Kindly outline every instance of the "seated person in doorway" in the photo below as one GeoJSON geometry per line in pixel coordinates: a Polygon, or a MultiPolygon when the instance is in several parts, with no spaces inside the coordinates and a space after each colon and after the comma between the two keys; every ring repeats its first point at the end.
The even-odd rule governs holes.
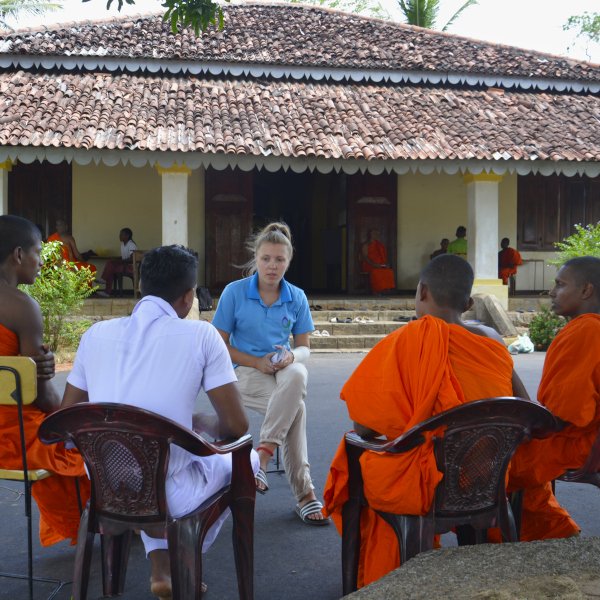
{"type": "Polygon", "coordinates": [[[430,256],[431,260],[437,257],[438,256],[445,254],[448,252],[449,240],[448,238],[443,238],[440,243],[440,248],[434,251],[430,256]]]}
{"type": "Polygon", "coordinates": [[[459,226],[456,231],[456,239],[451,242],[448,246],[447,253],[458,256],[466,260],[467,258],[468,244],[466,238],[466,228],[463,226],[459,226]]]}
{"type": "MultiPolygon", "coordinates": [[[[131,316],[97,323],[83,335],[66,388],[61,407],[65,407],[81,402],[117,402],[144,408],[171,419],[183,426],[220,438],[238,437],[246,433],[248,424],[227,349],[216,329],[206,321],[186,320],[195,298],[198,262],[195,254],[182,246],[164,246],[147,252],[141,268],[140,286],[142,295],[131,316]],[[201,389],[205,389],[216,415],[194,414],[195,401],[201,389]]],[[[172,447],[166,482],[167,498],[171,515],[178,516],[187,514],[231,481],[231,455],[194,456],[177,447],[172,447]]],[[[142,531],[142,540],[151,563],[151,593],[162,598],[172,598],[167,540],[152,538],[142,531]]],[[[212,544],[224,520],[220,518],[208,533],[204,543],[204,552],[212,544]]],[[[258,470],[258,458],[253,451],[252,456],[254,473],[258,470]]]]}
{"type": "Polygon", "coordinates": [[[567,470],[580,468],[584,463],[600,430],[600,258],[586,256],[569,260],[558,270],[554,287],[550,292],[552,311],[570,319],[566,326],[558,333],[548,349],[538,392],[538,401],[551,411],[560,423],[561,430],[544,439],[535,440],[519,446],[511,464],[508,487],[509,491],[524,490],[522,513],[521,541],[569,537],[578,533],[580,529],[564,508],[559,505],[552,491],[551,482],[567,470]]]}
{"type": "Polygon", "coordinates": [[[386,291],[390,291],[395,289],[394,273],[388,262],[387,251],[383,243],[379,239],[379,231],[375,229],[370,229],[368,235],[368,240],[362,245],[361,252],[361,269],[365,272],[369,272],[370,287],[373,294],[379,294],[386,291]]]}
{"type": "MultiPolygon", "coordinates": [[[[39,534],[41,545],[47,546],[66,539],[76,542],[80,518],[75,481],[79,480],[82,503],[88,502],[90,488],[82,458],[76,450],[66,450],[64,444],[44,445],[37,437],[39,427],[47,414],[59,409],[60,399],[50,379],[54,376],[54,358],[42,344],[43,323],[39,305],[33,298],[18,289],[19,284],[32,284],[38,275],[41,267],[41,235],[36,225],[18,216],[4,215],[0,217],[0,356],[32,356],[38,365],[37,399],[23,410],[28,469],[44,469],[54,472],[53,476],[38,481],[32,487],[32,493],[40,512],[39,534]]],[[[0,464],[7,469],[22,469],[18,412],[16,406],[2,405],[0,409],[0,429],[3,433],[0,448],[0,464]]]]}
{"type": "Polygon", "coordinates": [[[108,260],[103,270],[101,283],[105,282],[105,290],[95,293],[101,297],[108,297],[112,292],[112,288],[115,277],[126,275],[133,276],[132,254],[138,248],[132,237],[132,230],[129,228],[124,228],[119,231],[120,249],[121,258],[108,260]]]}
{"type": "Polygon", "coordinates": [[[510,240],[506,237],[501,240],[501,250],[498,254],[498,268],[499,276],[502,280],[504,285],[508,285],[509,281],[509,278],[517,273],[517,267],[523,264],[523,263],[520,253],[516,250],[510,247],[510,240]]]}
{"type": "MultiPolygon", "coordinates": [[[[471,291],[474,278],[472,267],[464,260],[452,255],[443,255],[432,260],[422,271],[415,298],[417,319],[393,332],[376,345],[359,365],[343,387],[340,397],[345,401],[356,431],[363,437],[382,435],[390,441],[429,417],[464,403],[489,397],[517,395],[527,397],[524,387],[514,370],[512,359],[499,335],[491,328],[465,325],[460,316],[472,306],[471,291]]],[[[412,451],[392,456],[366,451],[360,460],[368,506],[361,516],[361,545],[359,571],[359,588],[376,580],[402,563],[394,530],[370,508],[402,514],[422,515],[427,513],[433,500],[436,486],[443,476],[437,470],[432,444],[430,440],[412,451]]],[[[331,515],[341,534],[341,510],[348,497],[348,469],[343,439],[331,464],[325,491],[325,514],[331,515]]]]}
{"type": "Polygon", "coordinates": [[[63,259],[74,264],[77,268],[88,268],[91,272],[95,274],[97,270],[96,266],[85,261],[90,257],[95,254],[91,251],[86,252],[85,256],[80,253],[77,247],[74,237],[68,231],[68,225],[64,219],[56,219],[56,232],[52,234],[48,237],[48,242],[57,241],[62,243],[61,252],[62,250],[63,259]]]}
{"type": "Polygon", "coordinates": [[[287,282],[284,277],[293,256],[290,230],[286,224],[274,222],[267,225],[250,240],[248,246],[254,254],[246,267],[251,276],[229,283],[222,293],[212,322],[226,343],[237,374],[239,386],[245,406],[264,415],[257,449],[261,467],[256,478],[257,491],[264,495],[269,489],[266,473],[269,462],[277,448],[281,447],[285,472],[296,501],[296,512],[301,520],[308,525],[321,526],[330,523],[322,514],[322,504],[317,500],[310,472],[306,432],[306,398],[308,373],[305,363],[309,357],[310,334],[314,328],[306,295],[301,289],[287,282]],[[293,339],[294,349],[290,349],[290,334],[293,339]]]}

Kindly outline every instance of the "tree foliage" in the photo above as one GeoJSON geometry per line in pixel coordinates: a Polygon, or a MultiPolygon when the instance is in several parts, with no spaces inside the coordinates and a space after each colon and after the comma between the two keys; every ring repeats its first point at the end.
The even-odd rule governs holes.
{"type": "MultiPolygon", "coordinates": [[[[438,14],[443,0],[398,0],[398,5],[408,24],[431,29],[437,28],[438,14]]],[[[466,9],[477,4],[479,0],[466,0],[450,18],[446,24],[442,27],[443,32],[447,30],[462,13],[466,9]]]]}
{"type": "Polygon", "coordinates": [[[97,288],[92,287],[94,276],[89,269],[76,267],[73,263],[63,260],[61,252],[61,242],[50,242],[42,244],[42,257],[44,264],[39,275],[33,284],[20,286],[20,289],[34,298],[40,305],[43,321],[43,333],[44,343],[48,344],[54,353],[69,330],[65,319],[80,307],[85,299],[97,288]]]}
{"type": "Polygon", "coordinates": [[[385,18],[390,18],[388,11],[384,9],[380,2],[375,2],[371,0],[288,0],[294,4],[308,4],[327,7],[332,9],[344,11],[372,17],[385,18]]]}
{"type": "Polygon", "coordinates": [[[563,28],[564,31],[573,30],[577,31],[577,37],[583,37],[588,39],[593,42],[600,43],[600,13],[590,13],[586,12],[581,15],[570,16],[563,28]]]}
{"type": "Polygon", "coordinates": [[[575,226],[576,232],[562,241],[555,243],[558,253],[558,258],[549,262],[555,265],[560,266],[572,258],[584,256],[594,256],[600,258],[600,222],[583,226],[577,223],[575,226]]]}
{"type": "Polygon", "coordinates": [[[535,349],[543,351],[547,350],[550,344],[558,333],[566,324],[566,320],[562,317],[555,314],[547,307],[544,306],[536,316],[532,320],[529,325],[529,336],[534,345],[535,349]]]}
{"type": "Polygon", "coordinates": [[[10,29],[10,25],[7,23],[7,19],[11,18],[18,21],[20,15],[26,14],[33,15],[38,15],[61,8],[61,4],[45,0],[0,0],[0,26],[10,29]]]}
{"type": "MultiPolygon", "coordinates": [[[[162,7],[166,9],[163,19],[170,23],[171,29],[174,34],[180,28],[188,27],[192,28],[197,36],[203,31],[212,25],[222,30],[224,16],[222,6],[213,0],[163,0],[162,7]]],[[[116,0],[117,4],[117,9],[120,11],[125,3],[129,5],[134,5],[136,0],[116,0]]],[[[107,0],[107,9],[110,8],[114,0],[107,0]]],[[[81,0],[87,2],[91,0],[81,0]]]]}

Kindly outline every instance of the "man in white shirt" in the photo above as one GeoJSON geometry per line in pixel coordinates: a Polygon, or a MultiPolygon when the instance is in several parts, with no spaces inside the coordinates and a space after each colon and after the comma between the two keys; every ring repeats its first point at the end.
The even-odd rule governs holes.
{"type": "MultiPolygon", "coordinates": [[[[190,251],[180,246],[167,246],[153,249],[145,255],[141,268],[140,284],[142,296],[131,316],[97,323],[88,330],[81,339],[72,371],[69,376],[61,407],[81,402],[120,402],[150,410],[173,420],[188,428],[194,428],[219,438],[238,437],[246,433],[248,425],[229,355],[220,335],[212,325],[203,321],[184,320],[194,301],[197,275],[197,257],[190,251]],[[201,388],[205,389],[216,415],[194,415],[194,405],[201,388]]],[[[170,513],[176,516],[186,514],[229,482],[231,477],[231,455],[196,457],[177,447],[172,447],[166,485],[170,513]]],[[[152,567],[151,590],[154,595],[167,596],[170,592],[170,575],[166,539],[151,538],[142,532],[142,539],[152,567]]],[[[207,534],[203,551],[211,544],[218,531],[220,524],[207,534]]],[[[252,453],[254,473],[258,470],[257,455],[252,453]]]]}
{"type": "Polygon", "coordinates": [[[98,282],[105,283],[105,290],[96,292],[99,297],[109,297],[112,293],[112,288],[115,276],[127,275],[132,276],[132,254],[138,248],[132,237],[132,230],[126,227],[120,230],[119,234],[121,259],[112,259],[107,261],[103,270],[101,279],[97,279],[98,282]]]}

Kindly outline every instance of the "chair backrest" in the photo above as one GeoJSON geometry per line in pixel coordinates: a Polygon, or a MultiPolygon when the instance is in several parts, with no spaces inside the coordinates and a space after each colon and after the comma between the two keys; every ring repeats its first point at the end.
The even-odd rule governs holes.
{"type": "Polygon", "coordinates": [[[165,492],[165,481],[168,465],[170,443],[175,444],[199,456],[204,456],[227,451],[226,447],[217,447],[193,432],[166,418],[146,410],[118,403],[81,403],[58,411],[48,416],[40,426],[39,438],[46,443],[69,440],[74,443],[82,455],[92,482],[92,497],[90,506],[96,516],[106,522],[136,522],[142,525],[150,523],[167,523],[168,513],[165,492]]]}
{"type": "Polygon", "coordinates": [[[32,403],[37,397],[37,374],[36,365],[32,358],[21,356],[2,356],[0,359],[0,405],[13,405],[19,403],[19,397],[22,405],[27,405],[32,403]]]}
{"type": "MultiPolygon", "coordinates": [[[[404,452],[423,443],[426,432],[439,430],[444,433],[433,438],[437,468],[445,475],[436,489],[436,499],[433,507],[437,518],[442,517],[454,518],[460,513],[488,510],[497,504],[500,497],[504,497],[504,478],[508,464],[518,445],[536,432],[553,430],[557,423],[549,411],[536,402],[511,397],[485,399],[467,403],[434,416],[411,429],[396,439],[386,443],[376,442],[364,442],[359,445],[363,448],[394,453],[404,452]]],[[[347,435],[349,443],[355,443],[356,439],[347,435]]]]}

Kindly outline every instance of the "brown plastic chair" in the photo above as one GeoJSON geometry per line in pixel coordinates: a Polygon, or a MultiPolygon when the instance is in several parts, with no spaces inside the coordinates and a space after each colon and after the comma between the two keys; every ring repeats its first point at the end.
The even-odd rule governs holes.
{"type": "Polygon", "coordinates": [[[35,363],[30,357],[15,356],[11,357],[0,357],[0,405],[16,405],[20,432],[20,446],[22,461],[22,469],[4,469],[0,463],[0,479],[23,482],[24,488],[25,512],[27,523],[28,575],[24,575],[6,572],[1,572],[0,577],[28,579],[29,598],[33,600],[33,582],[51,583],[54,587],[49,597],[52,598],[67,582],[49,578],[33,577],[32,507],[31,487],[35,482],[52,476],[52,472],[44,469],[38,469],[30,470],[28,467],[26,449],[28,443],[25,437],[23,417],[23,406],[30,405],[37,397],[37,372],[35,363]]]}
{"type": "MultiPolygon", "coordinates": [[[[600,430],[585,461],[581,468],[568,470],[552,482],[552,491],[555,492],[555,481],[561,481],[567,483],[585,483],[593,485],[600,489],[600,430]]],[[[520,536],[521,522],[521,516],[523,497],[523,490],[517,490],[511,493],[510,500],[511,505],[515,519],[517,532],[520,536]]]]}
{"type": "Polygon", "coordinates": [[[531,435],[532,431],[554,427],[554,419],[549,411],[537,403],[519,398],[504,397],[486,399],[470,402],[439,414],[423,422],[392,441],[364,440],[354,432],[347,433],[345,437],[349,468],[349,498],[343,508],[342,559],[344,595],[356,591],[360,542],[360,512],[367,504],[363,492],[363,483],[359,459],[364,450],[393,453],[406,452],[422,444],[425,440],[423,433],[445,427],[443,435],[434,438],[434,451],[438,470],[445,475],[436,488],[433,504],[428,513],[422,516],[394,514],[376,511],[395,531],[403,563],[419,553],[433,548],[434,534],[447,532],[458,525],[459,543],[480,543],[485,541],[485,530],[490,527],[499,527],[505,540],[517,541],[514,519],[505,493],[505,474],[510,460],[517,446],[531,435]]]}
{"type": "Polygon", "coordinates": [[[253,599],[253,542],[255,483],[250,460],[252,437],[248,435],[230,443],[210,443],[194,432],[152,412],[131,406],[113,403],[82,403],[60,410],[47,417],[40,428],[40,439],[46,443],[72,441],[82,454],[91,477],[91,498],[81,520],[76,553],[73,591],[75,600],[86,600],[92,549],[95,533],[101,533],[103,591],[105,596],[114,596],[123,593],[132,530],[141,529],[153,537],[168,537],[173,593],[174,600],[194,600],[202,597],[202,544],[207,531],[223,511],[230,507],[233,517],[233,544],[240,599],[253,599]],[[198,456],[232,453],[233,470],[231,483],[187,515],[177,518],[170,517],[165,494],[165,480],[168,465],[170,444],[174,444],[198,456]]]}

